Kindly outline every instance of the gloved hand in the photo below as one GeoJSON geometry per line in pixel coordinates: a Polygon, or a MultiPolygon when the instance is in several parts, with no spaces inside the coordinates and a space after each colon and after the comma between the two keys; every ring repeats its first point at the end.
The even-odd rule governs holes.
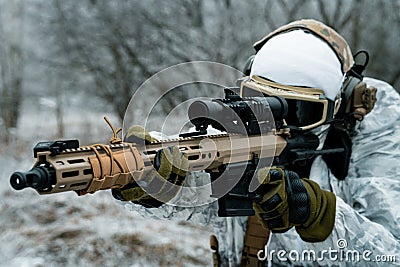
{"type": "MultiPolygon", "coordinates": [[[[173,146],[158,150],[155,156],[153,164],[155,169],[145,178],[147,194],[136,182],[127,185],[123,188],[119,189],[112,189],[112,195],[117,199],[123,201],[131,201],[136,204],[140,204],[148,208],[158,207],[170,200],[177,194],[184,181],[187,171],[189,163],[186,155],[179,151],[179,147],[173,146]],[[148,193],[152,195],[151,197],[148,193]]],[[[141,144],[149,143],[157,140],[151,137],[149,133],[141,126],[136,125],[129,128],[124,140],[126,142],[141,144]]]]}
{"type": "Polygon", "coordinates": [[[132,125],[128,130],[124,138],[124,142],[135,143],[139,145],[149,144],[150,143],[158,140],[152,137],[147,130],[145,130],[142,126],[138,125],[132,125]]]}
{"type": "Polygon", "coordinates": [[[284,232],[295,226],[302,240],[309,242],[319,242],[324,240],[328,237],[332,230],[334,225],[336,206],[336,200],[335,195],[331,192],[321,189],[317,183],[309,179],[300,179],[297,173],[279,168],[265,168],[258,171],[258,178],[262,183],[256,191],[264,197],[254,203],[254,209],[265,225],[273,232],[284,232]]]}

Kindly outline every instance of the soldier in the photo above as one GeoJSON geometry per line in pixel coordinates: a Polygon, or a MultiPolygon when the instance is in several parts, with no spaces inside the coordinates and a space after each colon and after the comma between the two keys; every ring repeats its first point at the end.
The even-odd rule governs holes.
{"type": "MultiPolygon", "coordinates": [[[[359,261],[362,266],[373,266],[388,263],[374,261],[381,255],[400,255],[400,206],[396,203],[400,196],[399,160],[400,156],[400,109],[399,105],[400,97],[390,85],[382,81],[362,77],[363,64],[355,63],[350,49],[345,40],[335,31],[322,23],[312,20],[299,20],[279,28],[255,44],[256,54],[247,72],[250,81],[276,88],[295,88],[293,94],[301,95],[301,90],[316,88],[323,92],[320,97],[328,99],[330,112],[296,112],[288,123],[299,128],[306,128],[318,119],[324,119],[324,125],[311,130],[318,135],[324,147],[340,146],[346,148],[340,159],[333,156],[318,156],[304,168],[261,170],[257,174],[263,181],[264,197],[253,205],[260,220],[271,232],[267,249],[264,253],[264,258],[276,265],[290,266],[294,265],[315,266],[354,266],[359,261]],[[359,257],[349,258],[343,256],[346,251],[359,252],[359,257]],[[317,253],[314,258],[301,257],[304,251],[317,253]],[[377,88],[377,101],[375,107],[374,88],[377,88]],[[335,250],[343,254],[332,255],[335,250]]],[[[267,263],[257,258],[256,248],[261,250],[268,237],[268,230],[249,231],[254,219],[245,217],[223,218],[217,216],[217,203],[186,208],[160,203],[150,197],[139,187],[133,185],[121,190],[113,190],[113,195],[118,199],[132,202],[132,209],[150,217],[192,221],[213,226],[219,246],[215,256],[215,265],[220,266],[260,266],[267,263]]],[[[157,152],[155,165],[161,176],[176,184],[181,184],[186,173],[178,168],[172,168],[165,158],[170,154],[178,166],[183,166],[186,159],[178,150],[171,148],[157,152]]],[[[190,186],[207,183],[209,174],[197,172],[186,175],[185,183],[190,186]]],[[[150,140],[150,135],[137,127],[131,127],[126,136],[126,141],[133,141],[138,138],[150,140]]],[[[317,110],[309,104],[298,101],[293,104],[299,110],[317,110]]],[[[182,196],[179,191],[175,197],[191,199],[197,196],[182,196]]],[[[400,258],[391,264],[400,264],[400,258]]]]}

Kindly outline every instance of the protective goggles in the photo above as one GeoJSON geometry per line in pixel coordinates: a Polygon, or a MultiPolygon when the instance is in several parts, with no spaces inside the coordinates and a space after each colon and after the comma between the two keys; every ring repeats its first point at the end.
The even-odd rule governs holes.
{"type": "Polygon", "coordinates": [[[281,85],[262,78],[258,76],[253,76],[249,79],[242,82],[240,88],[240,96],[243,98],[263,95],[264,96],[281,96],[288,102],[288,114],[284,120],[288,127],[295,127],[299,130],[306,131],[332,121],[335,113],[335,102],[330,100],[325,97],[323,90],[315,88],[302,87],[281,85]]]}

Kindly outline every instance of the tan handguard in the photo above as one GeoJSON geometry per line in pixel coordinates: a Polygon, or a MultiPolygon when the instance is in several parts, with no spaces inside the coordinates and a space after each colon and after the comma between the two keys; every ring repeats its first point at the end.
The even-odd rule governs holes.
{"type": "Polygon", "coordinates": [[[187,154],[189,162],[188,171],[208,170],[212,171],[224,164],[249,161],[256,155],[260,157],[272,157],[281,154],[286,145],[286,140],[282,137],[273,133],[263,135],[245,136],[237,134],[224,134],[173,139],[160,142],[153,142],[144,148],[136,147],[136,144],[126,143],[107,145],[100,144],[89,146],[62,150],[58,155],[52,155],[50,151],[42,151],[37,153],[37,161],[33,167],[45,166],[53,171],[52,186],[37,191],[41,194],[49,194],[70,191],[74,191],[81,195],[114,188],[120,188],[135,181],[139,181],[142,177],[146,177],[146,172],[153,170],[152,162],[157,151],[165,147],[177,145],[182,152],[187,154]]]}
{"type": "Polygon", "coordinates": [[[132,144],[124,143],[126,144],[104,145],[101,144],[73,149],[66,149],[57,155],[52,155],[50,151],[45,151],[37,153],[37,161],[34,166],[47,166],[53,170],[54,185],[48,188],[41,190],[36,190],[41,194],[49,194],[68,191],[74,191],[81,195],[88,193],[94,193],[95,191],[116,188],[120,188],[140,177],[143,173],[145,169],[144,161],[139,151],[132,144]]]}
{"type": "Polygon", "coordinates": [[[112,153],[112,158],[109,153],[90,156],[88,158],[93,170],[93,178],[89,185],[89,187],[80,193],[92,193],[99,190],[104,190],[114,188],[121,188],[129,183],[139,180],[145,169],[144,161],[136,147],[133,147],[132,144],[126,144],[124,149],[112,153]]]}

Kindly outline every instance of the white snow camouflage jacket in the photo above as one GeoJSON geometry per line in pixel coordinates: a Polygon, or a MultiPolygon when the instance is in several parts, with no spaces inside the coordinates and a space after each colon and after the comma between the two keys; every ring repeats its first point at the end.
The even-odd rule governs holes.
{"type": "MultiPolygon", "coordinates": [[[[317,181],[323,189],[333,191],[337,197],[335,226],[330,236],[324,242],[314,243],[309,243],[302,241],[294,229],[282,234],[271,234],[267,252],[272,258],[268,258],[269,264],[275,266],[385,266],[400,265],[400,95],[387,83],[366,77],[364,81],[371,86],[375,86],[378,90],[376,106],[357,127],[356,134],[352,140],[352,153],[348,176],[345,180],[341,181],[335,178],[321,157],[317,157],[313,163],[310,176],[312,180],[317,181]],[[307,258],[313,250],[316,254],[314,258],[307,258]],[[283,250],[282,254],[277,255],[279,250],[283,250]],[[392,260],[386,263],[382,260],[392,260]]],[[[188,220],[192,222],[212,226],[219,241],[219,252],[223,266],[239,266],[246,227],[247,217],[221,218],[217,216],[217,201],[204,206],[184,208],[165,204],[156,209],[147,209],[139,205],[129,204],[131,209],[147,217],[172,220],[188,220]]],[[[185,182],[190,186],[194,186],[199,183],[204,184],[209,182],[208,174],[199,172],[189,174],[185,182]]],[[[191,200],[196,199],[197,195],[185,196],[179,195],[175,198],[191,200]]],[[[326,131],[319,135],[322,143],[326,131]]]]}

